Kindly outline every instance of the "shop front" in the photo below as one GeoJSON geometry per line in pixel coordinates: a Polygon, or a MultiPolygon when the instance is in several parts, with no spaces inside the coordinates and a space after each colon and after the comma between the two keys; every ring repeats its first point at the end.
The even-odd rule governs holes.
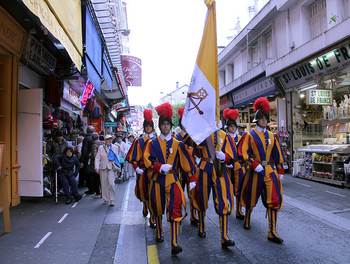
{"type": "Polygon", "coordinates": [[[291,117],[288,125],[292,131],[292,149],[294,165],[293,175],[317,181],[343,186],[349,184],[345,181],[344,160],[350,153],[350,60],[350,40],[341,43],[337,44],[330,48],[321,52],[317,56],[307,59],[295,66],[277,76],[277,79],[284,88],[286,92],[286,98],[289,103],[289,112],[291,117]]]}
{"type": "Polygon", "coordinates": [[[9,204],[17,205],[20,201],[18,186],[18,173],[19,169],[18,156],[17,114],[18,104],[18,83],[19,61],[26,39],[27,35],[25,30],[0,6],[0,23],[1,27],[0,34],[0,142],[1,152],[0,156],[1,160],[0,175],[0,207],[4,212],[5,228],[5,232],[10,232],[9,204]]]}

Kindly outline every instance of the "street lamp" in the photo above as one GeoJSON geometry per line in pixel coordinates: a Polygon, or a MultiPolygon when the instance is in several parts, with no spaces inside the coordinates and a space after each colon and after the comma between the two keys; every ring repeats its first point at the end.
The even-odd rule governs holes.
{"type": "Polygon", "coordinates": [[[128,36],[130,33],[130,29],[121,29],[116,31],[119,32],[124,36],[128,36]]]}

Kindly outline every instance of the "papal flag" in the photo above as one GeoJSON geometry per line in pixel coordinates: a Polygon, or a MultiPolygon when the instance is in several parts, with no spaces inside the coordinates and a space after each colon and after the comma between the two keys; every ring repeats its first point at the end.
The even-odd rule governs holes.
{"type": "Polygon", "coordinates": [[[219,115],[219,98],[218,75],[218,60],[217,49],[216,26],[216,2],[213,0],[204,0],[208,8],[206,17],[204,30],[195,66],[187,96],[182,120],[182,124],[185,128],[187,132],[194,141],[199,144],[218,129],[219,115]]]}

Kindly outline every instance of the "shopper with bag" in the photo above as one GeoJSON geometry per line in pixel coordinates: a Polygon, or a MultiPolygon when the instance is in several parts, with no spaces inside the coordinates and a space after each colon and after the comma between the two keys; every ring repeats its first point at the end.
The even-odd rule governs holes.
{"type": "Polygon", "coordinates": [[[118,157],[118,149],[116,145],[112,145],[112,135],[105,135],[105,144],[99,146],[99,148],[95,158],[95,170],[100,176],[101,187],[102,197],[106,206],[109,203],[110,206],[114,206],[116,196],[115,192],[114,175],[116,171],[120,165],[118,157]]]}

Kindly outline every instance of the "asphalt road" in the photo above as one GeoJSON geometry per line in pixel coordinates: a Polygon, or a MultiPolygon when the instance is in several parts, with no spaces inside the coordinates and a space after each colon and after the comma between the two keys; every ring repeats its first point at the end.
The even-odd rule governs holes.
{"type": "Polygon", "coordinates": [[[207,237],[203,239],[197,236],[197,228],[190,225],[189,216],[184,219],[178,243],[183,247],[183,252],[175,257],[170,255],[170,232],[169,225],[164,215],[163,222],[165,242],[155,243],[155,231],[147,225],[148,221],[141,215],[142,205],[134,196],[135,177],[128,182],[116,184],[117,196],[116,206],[112,207],[102,205],[102,200],[86,196],[77,204],[65,205],[63,197],[56,206],[53,199],[45,198],[24,198],[20,205],[11,209],[11,233],[3,234],[3,218],[1,216],[0,223],[0,263],[133,263],[333,263],[350,263],[350,190],[296,178],[286,175],[283,181],[284,193],[284,205],[278,216],[277,231],[284,240],[284,245],[278,245],[267,241],[268,222],[265,216],[266,211],[260,201],[252,214],[252,229],[248,231],[243,229],[241,220],[236,219],[233,215],[229,217],[228,234],[236,243],[236,247],[226,250],[221,249],[218,218],[210,200],[206,218],[207,237]]]}

